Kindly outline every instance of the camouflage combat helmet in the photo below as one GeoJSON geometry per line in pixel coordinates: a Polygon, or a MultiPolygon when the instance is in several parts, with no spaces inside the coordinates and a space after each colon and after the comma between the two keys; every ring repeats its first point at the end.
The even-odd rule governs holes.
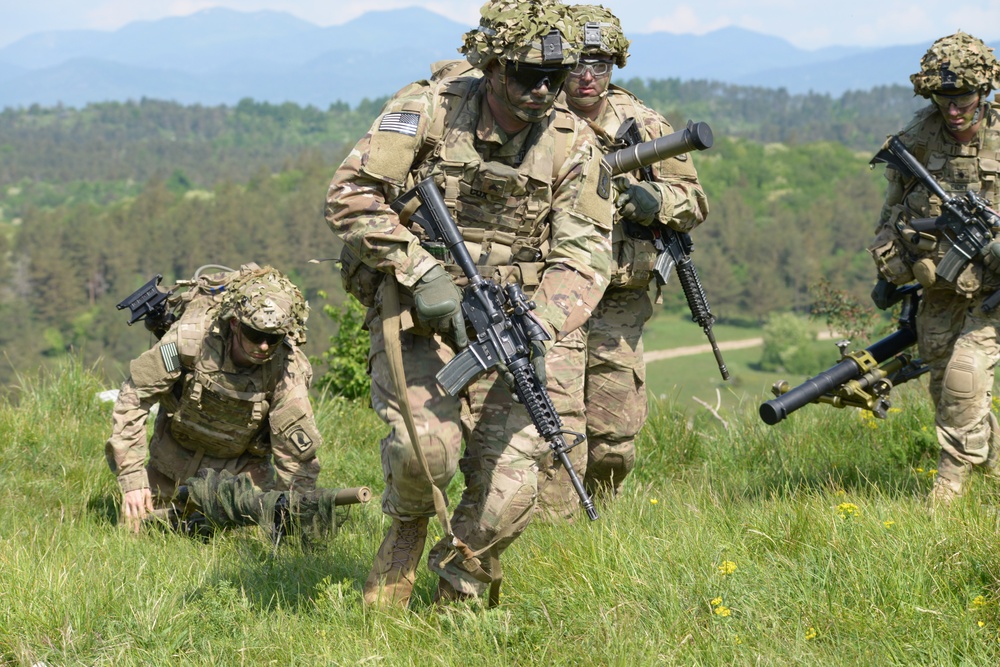
{"type": "Polygon", "coordinates": [[[501,57],[510,61],[542,66],[572,66],[576,64],[579,55],[566,5],[550,0],[491,0],[482,5],[480,25],[463,36],[463,46],[459,49],[473,67],[483,70],[494,60],[501,57]]]}
{"type": "Polygon", "coordinates": [[[309,307],[298,288],[287,278],[274,268],[266,266],[238,278],[228,286],[223,296],[219,318],[223,320],[236,319],[240,322],[261,332],[283,334],[299,345],[306,341],[306,321],[308,317],[309,307]]]}
{"type": "Polygon", "coordinates": [[[600,5],[575,5],[570,7],[570,14],[579,42],[583,54],[600,54],[613,57],[616,65],[620,68],[625,67],[628,56],[629,40],[625,38],[618,18],[609,10],[600,5]]]}
{"type": "Polygon", "coordinates": [[[928,99],[933,93],[971,91],[978,91],[984,95],[999,87],[1000,67],[992,49],[981,40],[960,31],[954,34],[939,39],[933,43],[921,60],[921,71],[910,76],[915,93],[928,99]]]}

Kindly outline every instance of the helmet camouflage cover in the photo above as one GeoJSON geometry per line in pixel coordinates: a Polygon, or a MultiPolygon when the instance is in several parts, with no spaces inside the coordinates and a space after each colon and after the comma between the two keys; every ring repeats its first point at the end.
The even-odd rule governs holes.
{"type": "Polygon", "coordinates": [[[306,341],[306,321],[308,317],[309,307],[298,288],[286,277],[274,268],[266,266],[238,278],[224,291],[219,318],[223,320],[234,318],[256,330],[267,333],[285,334],[298,345],[306,341]]]}
{"type": "Polygon", "coordinates": [[[557,66],[572,66],[577,62],[579,52],[576,46],[567,6],[552,0],[491,0],[482,6],[480,25],[463,36],[463,46],[459,49],[473,67],[483,70],[495,59],[502,57],[508,60],[534,65],[557,66]]]}
{"type": "Polygon", "coordinates": [[[601,54],[613,57],[616,65],[620,68],[625,67],[628,56],[629,40],[625,38],[619,20],[612,12],[601,5],[575,5],[570,7],[572,22],[578,38],[582,54],[601,54]]]}
{"type": "Polygon", "coordinates": [[[934,93],[953,91],[957,92],[977,90],[984,94],[999,87],[1000,65],[993,53],[993,49],[977,38],[960,31],[954,34],[939,39],[933,43],[921,60],[921,71],[910,76],[916,94],[928,99],[934,93]]]}

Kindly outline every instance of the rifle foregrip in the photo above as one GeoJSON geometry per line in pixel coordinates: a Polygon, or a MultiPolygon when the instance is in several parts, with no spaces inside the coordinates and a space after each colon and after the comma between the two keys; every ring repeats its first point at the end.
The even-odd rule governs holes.
{"type": "Polygon", "coordinates": [[[531,365],[527,364],[513,371],[516,392],[540,435],[546,441],[556,457],[566,470],[573,485],[590,520],[595,520],[599,517],[593,502],[585,488],[567,455],[568,448],[562,433],[562,422],[545,388],[538,380],[531,365]]]}

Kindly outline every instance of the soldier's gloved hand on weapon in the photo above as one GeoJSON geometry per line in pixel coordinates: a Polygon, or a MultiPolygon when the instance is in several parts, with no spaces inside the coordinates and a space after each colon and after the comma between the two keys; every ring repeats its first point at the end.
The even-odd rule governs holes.
{"type": "Polygon", "coordinates": [[[421,277],[412,289],[418,320],[436,332],[449,335],[460,349],[468,346],[468,340],[465,323],[461,307],[462,293],[445,269],[438,264],[421,277]]]}
{"type": "MultiPolygon", "coordinates": [[[[551,326],[543,323],[542,325],[550,337],[548,340],[534,340],[530,341],[529,346],[530,361],[540,384],[544,386],[547,381],[547,375],[545,365],[545,356],[547,352],[551,347],[555,339],[551,326]]],[[[505,366],[501,366],[500,371],[502,378],[507,386],[513,390],[515,383],[513,375],[505,366]]],[[[519,402],[516,392],[514,394],[514,401],[519,402]]]]}
{"type": "Polygon", "coordinates": [[[621,217],[634,223],[647,226],[653,223],[662,205],[661,192],[652,184],[644,181],[632,184],[627,177],[616,177],[615,184],[620,193],[617,197],[615,203],[618,212],[621,217]]]}
{"type": "Polygon", "coordinates": [[[1000,239],[994,239],[984,247],[982,254],[982,261],[985,268],[995,273],[1000,274],[1000,239]]]}

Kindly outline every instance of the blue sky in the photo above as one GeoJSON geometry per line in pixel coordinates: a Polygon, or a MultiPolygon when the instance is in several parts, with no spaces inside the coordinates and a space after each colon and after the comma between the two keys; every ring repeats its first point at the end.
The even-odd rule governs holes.
{"type": "MultiPolygon", "coordinates": [[[[816,2],[809,0],[757,0],[746,2],[734,0],[621,0],[605,3],[621,17],[626,32],[667,32],[700,34],[733,25],[783,38],[801,48],[811,49],[834,45],[863,46],[927,43],[938,37],[962,29],[990,42],[1000,38],[1000,2],[989,0],[943,2],[939,0],[847,0],[816,2]]],[[[185,15],[211,7],[225,7],[242,11],[271,10],[284,11],[323,27],[343,23],[369,10],[421,6],[469,25],[476,23],[481,0],[0,0],[0,47],[29,34],[57,30],[82,29],[113,30],[133,21],[185,15]]]]}

